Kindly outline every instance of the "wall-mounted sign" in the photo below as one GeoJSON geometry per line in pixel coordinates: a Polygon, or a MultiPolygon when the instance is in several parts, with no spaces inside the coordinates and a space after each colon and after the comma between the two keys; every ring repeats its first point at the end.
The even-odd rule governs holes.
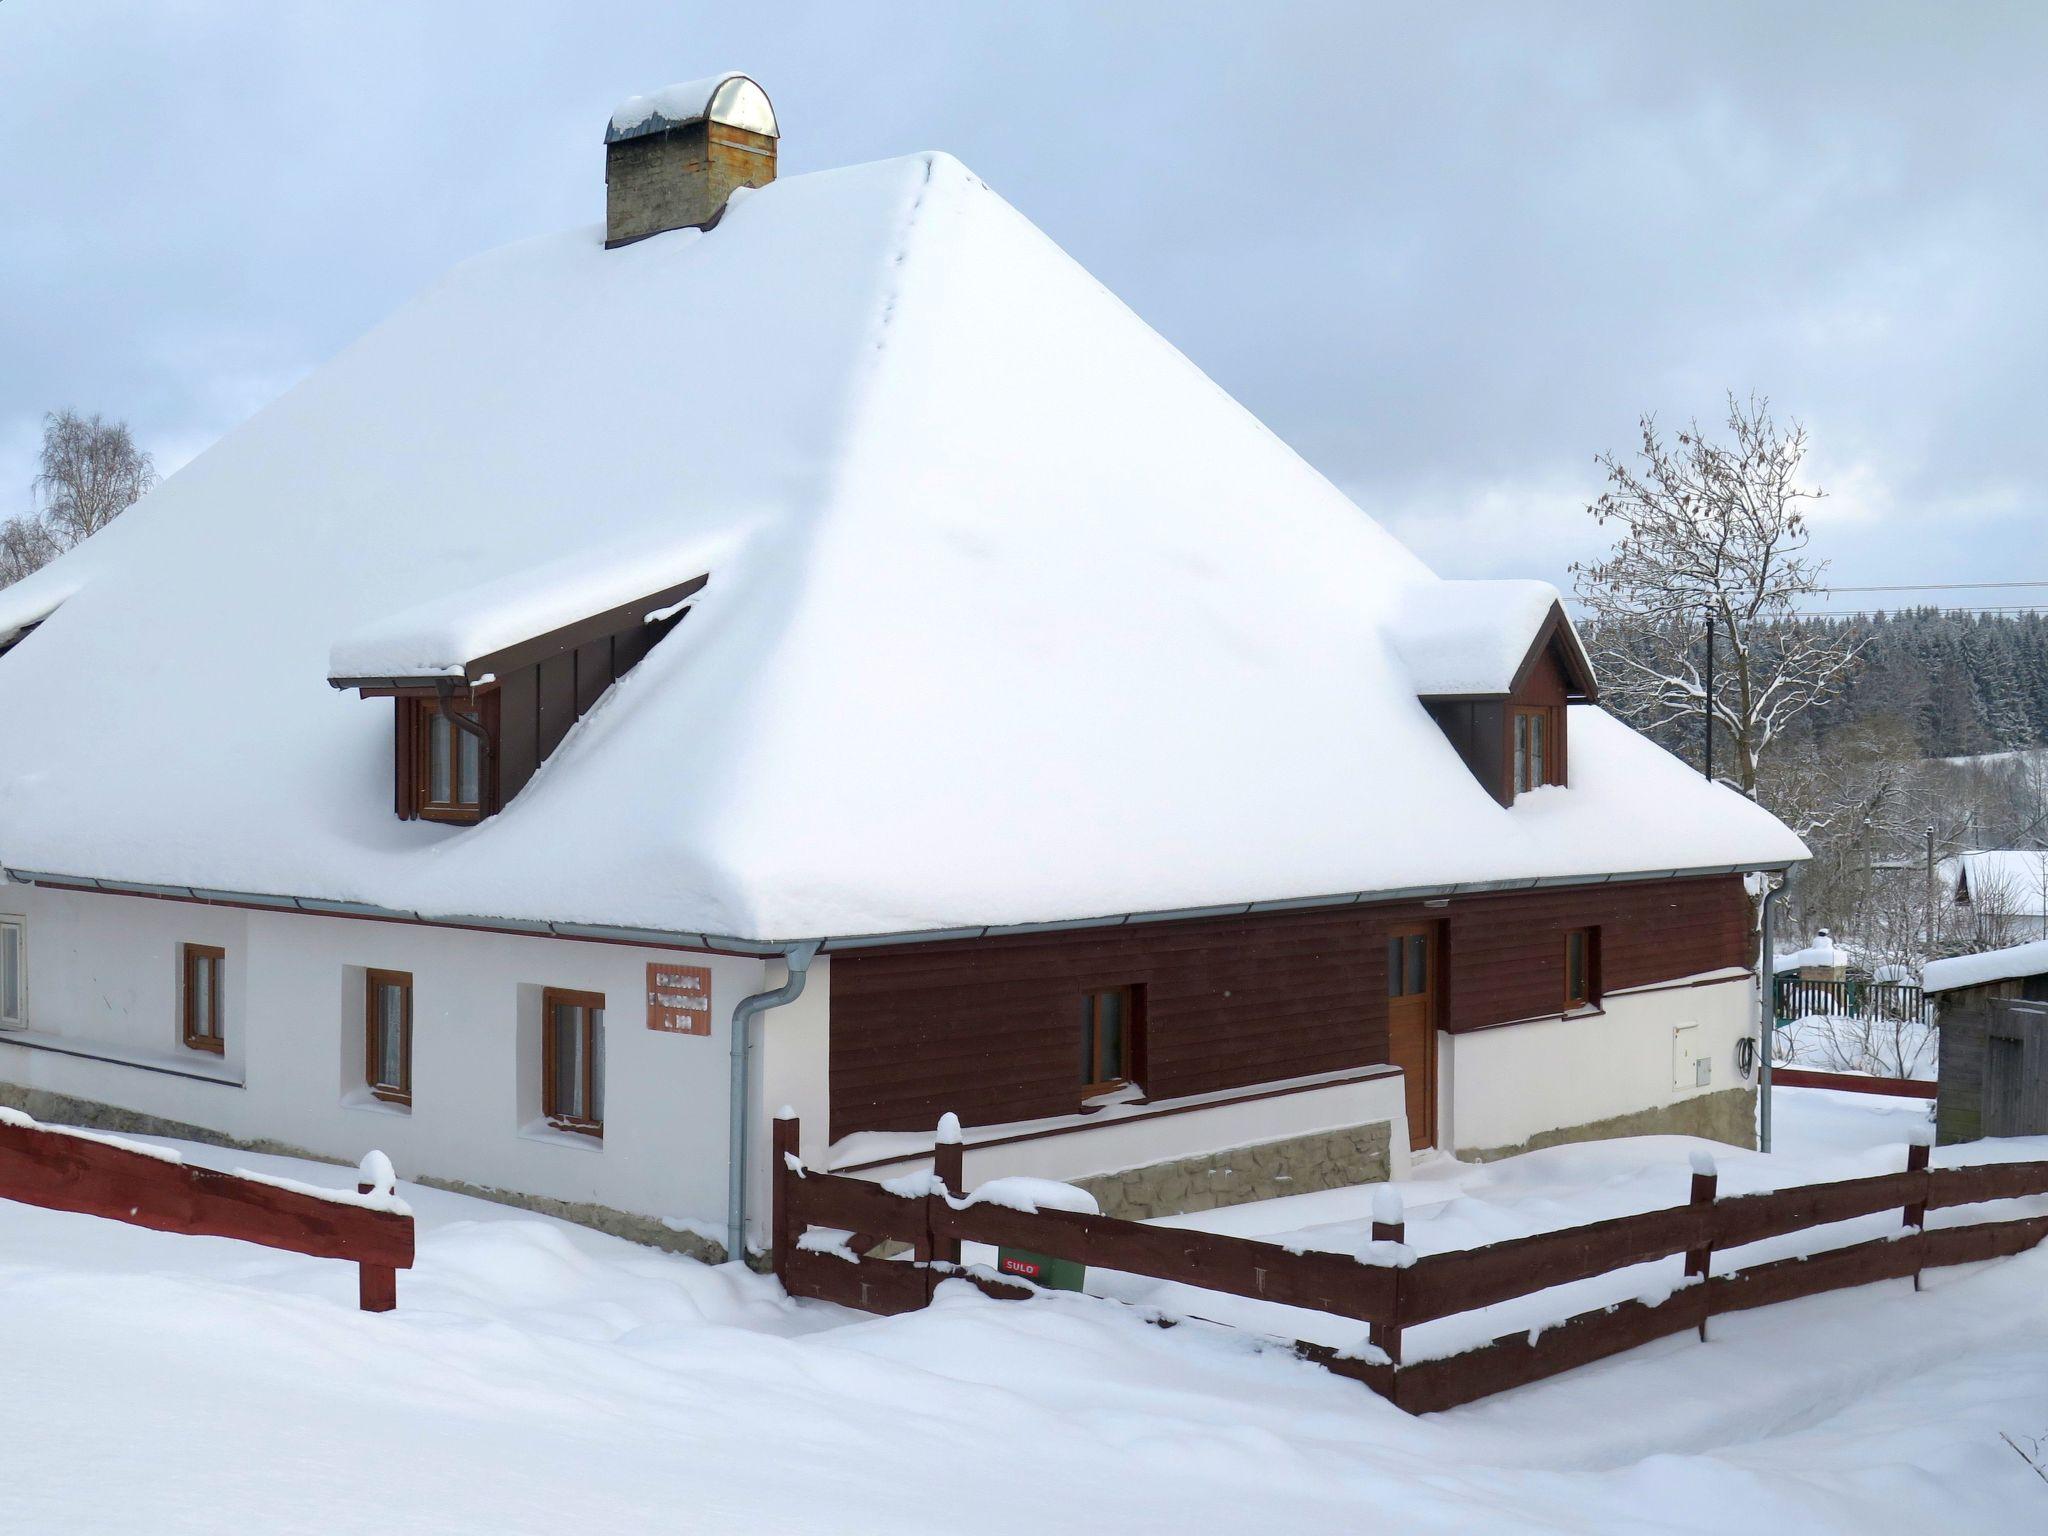
{"type": "Polygon", "coordinates": [[[709,967],[650,962],[647,967],[647,1026],[650,1030],[704,1036],[711,1034],[712,976],[709,967]]]}

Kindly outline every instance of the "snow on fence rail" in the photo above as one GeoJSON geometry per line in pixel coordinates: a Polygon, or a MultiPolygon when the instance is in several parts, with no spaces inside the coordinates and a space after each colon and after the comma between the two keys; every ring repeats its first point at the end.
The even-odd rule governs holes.
{"type": "Polygon", "coordinates": [[[1922,1269],[2023,1253],[2048,1236],[2048,1215],[1928,1229],[1926,1210],[2048,1194],[2048,1161],[1930,1169],[1926,1145],[1908,1146],[1903,1172],[1719,1199],[1712,1165],[1694,1173],[1689,1203],[1463,1250],[1416,1256],[1395,1211],[1375,1214],[1371,1244],[1359,1255],[1293,1250],[1249,1239],[1061,1211],[1028,1212],[963,1199],[960,1145],[940,1139],[931,1177],[893,1180],[890,1187],[806,1168],[797,1157],[798,1121],[776,1121],[773,1231],[775,1270],[789,1292],[888,1315],[924,1307],[941,1280],[959,1278],[998,1298],[1028,1298],[1036,1286],[959,1262],[963,1241],[1018,1248],[1101,1268],[1340,1315],[1370,1325],[1370,1343],[1347,1351],[1293,1340],[1294,1353],[1363,1384],[1412,1414],[1442,1410],[1538,1380],[1691,1328],[1705,1338],[1710,1317],[1885,1279],[1919,1277],[1922,1269]],[[1686,1277],[1663,1301],[1626,1301],[1447,1356],[1403,1362],[1402,1330],[1683,1253],[1686,1277]],[[1713,1275],[1713,1254],[1775,1237],[1894,1210],[1902,1214],[1896,1234],[1713,1275]],[[802,1241],[812,1226],[852,1235],[820,1244],[802,1241]],[[906,1245],[909,1254],[885,1259],[869,1252],[888,1243],[906,1245]]]}
{"type": "Polygon", "coordinates": [[[231,1238],[315,1257],[357,1262],[359,1269],[359,1307],[365,1311],[389,1311],[396,1307],[396,1270],[412,1267],[415,1249],[413,1215],[394,1193],[388,1161],[374,1151],[365,1159],[356,1191],[329,1189],[187,1165],[177,1153],[91,1133],[47,1126],[15,1111],[0,1110],[0,1198],[48,1209],[98,1216],[159,1231],[231,1238]]]}

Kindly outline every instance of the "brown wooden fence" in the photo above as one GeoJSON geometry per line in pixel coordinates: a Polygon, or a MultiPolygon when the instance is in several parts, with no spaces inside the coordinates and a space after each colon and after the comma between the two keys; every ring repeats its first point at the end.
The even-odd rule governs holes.
{"type": "Polygon", "coordinates": [[[359,1307],[365,1311],[388,1311],[396,1307],[396,1270],[413,1266],[414,1220],[409,1214],[310,1193],[249,1177],[183,1164],[140,1150],[10,1116],[0,1122],[0,1197],[47,1209],[99,1216],[159,1231],[231,1238],[315,1257],[351,1261],[359,1265],[359,1307]]]}
{"type": "Polygon", "coordinates": [[[960,1146],[940,1143],[927,1190],[900,1194],[866,1181],[806,1168],[797,1157],[798,1123],[776,1122],[773,1235],[776,1271],[789,1292],[888,1315],[921,1308],[941,1281],[956,1277],[1004,1299],[1039,1294],[1030,1284],[959,1263],[962,1242],[1020,1248],[1105,1269],[1335,1314],[1369,1324],[1371,1347],[1346,1351],[1292,1340],[1295,1353],[1364,1384],[1409,1412],[1441,1411],[1690,1329],[1705,1333],[1715,1315],[1891,1278],[1918,1278],[1922,1269],[2017,1254],[2048,1237],[2048,1215],[1927,1230],[1926,1210],[2048,1193],[2048,1161],[1929,1169],[1925,1145],[1908,1147],[1903,1172],[1722,1199],[1713,1173],[1695,1173],[1688,1204],[1468,1249],[1418,1256],[1405,1248],[1403,1225],[1374,1223],[1366,1256],[1286,1249],[1256,1240],[1057,1211],[1024,1212],[962,1199],[960,1146]],[[1404,1329],[1682,1253],[1686,1280],[1661,1302],[1626,1301],[1438,1359],[1403,1360],[1404,1329]],[[1820,1253],[1711,1274],[1713,1254],[1785,1234],[1896,1209],[1899,1232],[1820,1253]],[[804,1239],[812,1228],[853,1235],[839,1240],[804,1239]],[[909,1252],[881,1258],[873,1250],[897,1245],[909,1252]]]}
{"type": "Polygon", "coordinates": [[[1909,1097],[1930,1100],[1938,1098],[1938,1083],[1928,1080],[1882,1077],[1781,1066],[1773,1066],[1773,1081],[1777,1086],[1819,1088],[1886,1096],[1909,1097]]]}

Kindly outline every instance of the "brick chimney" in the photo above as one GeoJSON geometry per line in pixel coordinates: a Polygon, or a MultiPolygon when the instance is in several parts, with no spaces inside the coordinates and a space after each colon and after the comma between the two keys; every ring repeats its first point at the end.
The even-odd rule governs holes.
{"type": "Polygon", "coordinates": [[[712,228],[736,188],[765,186],[775,178],[779,135],[772,105],[760,85],[741,73],[729,72],[628,99],[613,113],[606,135],[607,249],[676,228],[712,228]]]}

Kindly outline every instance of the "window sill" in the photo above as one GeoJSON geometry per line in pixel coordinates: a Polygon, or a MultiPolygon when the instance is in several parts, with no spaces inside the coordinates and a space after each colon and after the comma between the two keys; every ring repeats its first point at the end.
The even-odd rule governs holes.
{"type": "Polygon", "coordinates": [[[602,1153],[605,1144],[601,1137],[561,1129],[542,1119],[528,1122],[520,1128],[517,1134],[522,1139],[594,1153],[602,1153]]]}
{"type": "Polygon", "coordinates": [[[344,1108],[409,1118],[413,1112],[410,1104],[393,1102],[380,1098],[367,1088],[358,1088],[344,1094],[341,1101],[344,1108]]]}
{"type": "Polygon", "coordinates": [[[0,1033],[0,1043],[162,1074],[238,1088],[246,1086],[240,1070],[212,1054],[181,1049],[171,1053],[134,1050],[107,1043],[83,1041],[32,1029],[10,1027],[0,1033]]]}

